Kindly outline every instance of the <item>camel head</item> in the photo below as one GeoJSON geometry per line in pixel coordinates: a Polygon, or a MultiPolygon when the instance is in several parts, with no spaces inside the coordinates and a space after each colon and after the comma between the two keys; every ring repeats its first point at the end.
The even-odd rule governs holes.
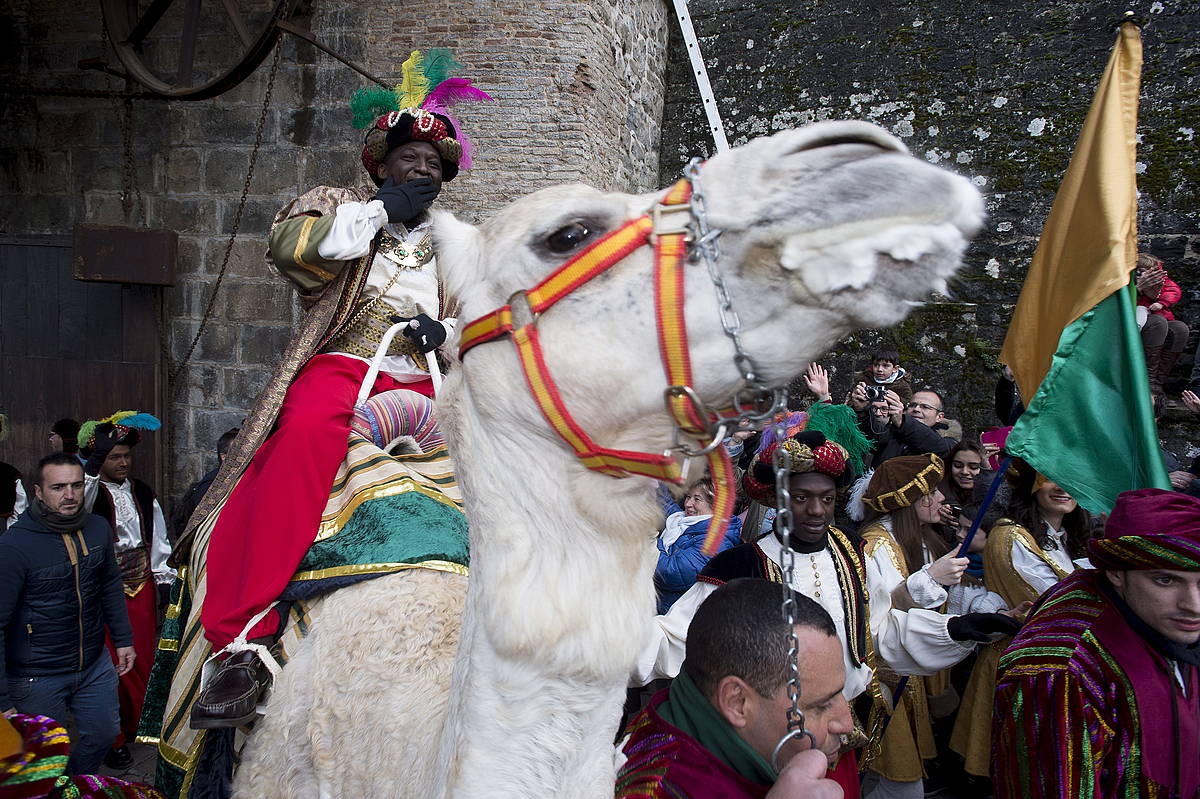
{"type": "MultiPolygon", "coordinates": [[[[760,139],[711,158],[700,170],[699,180],[710,227],[721,230],[719,263],[742,328],[742,340],[760,375],[773,385],[783,385],[839,339],[857,328],[895,325],[954,274],[969,237],[981,227],[982,199],[967,179],[911,157],[902,143],[876,126],[859,122],[826,122],[760,139]]],[[[645,423],[662,411],[663,372],[659,360],[653,299],[652,250],[647,245],[546,312],[537,322],[547,360],[566,402],[583,426],[605,445],[650,450],[663,443],[670,426],[645,423]]],[[[461,301],[460,326],[506,303],[514,292],[532,287],[570,257],[602,235],[647,212],[662,195],[628,195],[575,185],[549,188],[517,200],[476,228],[442,213],[436,220],[439,265],[448,290],[461,301]]],[[[712,407],[724,406],[741,383],[730,341],[722,330],[714,288],[703,262],[687,267],[685,312],[697,392],[712,407]]],[[[498,382],[508,391],[526,391],[511,345],[506,340],[483,344],[467,354],[461,372],[473,391],[498,382]]]]}

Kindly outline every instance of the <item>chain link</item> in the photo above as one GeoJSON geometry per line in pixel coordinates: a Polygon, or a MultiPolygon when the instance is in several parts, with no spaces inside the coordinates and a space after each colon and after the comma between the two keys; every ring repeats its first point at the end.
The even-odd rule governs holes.
{"type": "Polygon", "coordinates": [[[127,97],[124,101],[122,124],[122,136],[123,156],[121,178],[122,185],[120,199],[126,224],[133,224],[133,212],[135,195],[143,216],[145,212],[145,205],[137,184],[136,166],[133,147],[133,130],[134,114],[133,99],[127,97]]]}
{"type": "MultiPolygon", "coordinates": [[[[741,341],[742,326],[719,265],[720,251],[719,238],[721,231],[710,226],[707,216],[704,196],[699,179],[701,160],[693,157],[684,172],[691,185],[690,207],[695,230],[691,243],[691,261],[703,260],[716,293],[722,329],[734,346],[734,360],[744,384],[735,397],[736,417],[718,420],[736,431],[743,421],[756,429],[786,411],[787,393],[785,388],[772,390],[764,381],[741,341]]],[[[815,739],[805,726],[805,716],[800,707],[801,682],[798,668],[799,646],[795,630],[795,601],[792,587],[795,569],[795,554],[790,542],[793,523],[789,483],[791,455],[781,446],[776,448],[773,460],[776,489],[776,509],[775,528],[781,542],[782,599],[781,612],[787,627],[788,680],[786,684],[790,705],[787,711],[787,734],[777,743],[771,760],[777,771],[781,766],[778,759],[786,743],[792,739],[807,738],[815,749],[815,739]]],[[[776,421],[777,440],[782,442],[786,436],[785,422],[781,418],[776,421]]]]}
{"type": "MultiPolygon", "coordinates": [[[[734,404],[737,415],[713,420],[710,432],[723,437],[724,430],[742,430],[742,422],[756,430],[775,417],[777,440],[781,442],[786,438],[786,428],[782,413],[786,411],[787,388],[771,389],[762,378],[741,340],[742,326],[719,265],[721,231],[710,226],[700,179],[701,158],[693,158],[683,172],[691,187],[690,207],[694,230],[691,239],[690,261],[703,260],[716,293],[722,329],[734,346],[734,363],[741,374],[743,385],[735,395],[734,404]]],[[[800,709],[801,682],[798,668],[799,646],[795,630],[795,601],[792,587],[795,568],[795,554],[790,541],[793,522],[789,483],[791,455],[781,446],[776,448],[773,460],[776,489],[776,509],[775,528],[782,544],[780,563],[783,579],[782,616],[787,625],[788,678],[786,683],[790,706],[787,711],[787,732],[775,747],[771,760],[777,771],[781,768],[778,757],[789,740],[807,738],[814,749],[816,739],[806,728],[804,713],[800,709]]]]}
{"type": "Polygon", "coordinates": [[[283,43],[282,37],[276,42],[273,60],[268,79],[261,112],[256,129],[254,144],[250,156],[248,168],[238,205],[233,220],[229,237],[215,283],[209,297],[199,326],[186,353],[175,367],[168,381],[169,386],[177,386],[178,379],[189,362],[212,316],[217,296],[226,276],[232,252],[240,227],[265,129],[265,124],[268,117],[273,90],[281,59],[283,43]]]}
{"type": "MultiPolygon", "coordinates": [[[[719,420],[731,431],[749,428],[758,429],[785,409],[787,397],[786,388],[772,389],[767,385],[743,345],[741,337],[742,326],[719,264],[720,252],[719,237],[722,231],[711,227],[707,215],[705,198],[700,181],[701,158],[693,158],[683,171],[692,188],[689,204],[694,228],[690,243],[689,261],[704,261],[717,297],[719,316],[723,331],[734,347],[734,362],[741,375],[743,383],[733,398],[736,415],[719,420]]],[[[716,421],[711,432],[715,433],[716,421]]]]}
{"type": "MultiPolygon", "coordinates": [[[[808,737],[814,749],[816,741],[806,727],[805,715],[800,708],[801,682],[798,665],[799,649],[798,639],[795,630],[795,596],[793,586],[795,567],[795,553],[791,546],[791,533],[793,524],[789,480],[791,472],[791,455],[781,445],[774,452],[773,463],[776,492],[776,511],[775,528],[781,543],[782,599],[781,611],[787,627],[787,648],[788,670],[787,689],[790,705],[787,711],[787,733],[777,746],[773,757],[776,761],[785,743],[792,738],[808,737]]],[[[786,437],[785,421],[781,419],[776,422],[776,437],[781,443],[786,437]]],[[[775,762],[776,769],[782,765],[775,762]]]]}

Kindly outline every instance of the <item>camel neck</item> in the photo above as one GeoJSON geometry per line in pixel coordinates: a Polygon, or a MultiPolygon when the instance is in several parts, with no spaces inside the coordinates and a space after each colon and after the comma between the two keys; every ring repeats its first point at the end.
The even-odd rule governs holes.
{"type": "Polygon", "coordinates": [[[612,797],[612,748],[630,670],[642,643],[641,631],[654,612],[652,580],[656,523],[661,516],[650,480],[618,480],[586,470],[543,426],[506,426],[488,418],[488,408],[471,408],[465,389],[457,404],[468,411],[443,420],[467,506],[471,540],[471,573],[440,761],[446,781],[445,797],[612,797]]]}

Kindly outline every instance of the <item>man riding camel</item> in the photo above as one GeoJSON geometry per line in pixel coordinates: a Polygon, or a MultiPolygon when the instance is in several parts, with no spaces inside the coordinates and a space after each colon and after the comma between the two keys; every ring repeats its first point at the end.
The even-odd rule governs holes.
{"type": "Polygon", "coordinates": [[[441,289],[427,211],[444,184],[470,165],[468,146],[447,106],[460,99],[491,99],[462,79],[429,80],[447,74],[454,63],[447,51],[430,51],[406,61],[406,79],[398,91],[361,90],[350,103],[358,122],[370,123],[360,159],[376,188],[317,187],[288,204],[274,217],[267,262],[314,301],[304,325],[248,419],[207,496],[191,519],[189,533],[205,522],[213,524],[207,557],[207,589],[200,617],[213,652],[226,654],[192,708],[190,723],[196,730],[239,726],[249,721],[269,680],[266,649],[280,630],[285,615],[273,607],[314,541],[335,474],[345,455],[356,395],[386,330],[398,320],[410,323],[392,342],[370,394],[401,388],[433,396],[429,362],[454,326],[454,305],[441,289]],[[407,76],[424,71],[415,88],[407,76]]]}

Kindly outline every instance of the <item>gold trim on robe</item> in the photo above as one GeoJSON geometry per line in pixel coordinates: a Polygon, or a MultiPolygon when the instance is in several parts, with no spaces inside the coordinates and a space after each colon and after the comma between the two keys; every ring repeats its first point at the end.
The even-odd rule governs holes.
{"type": "MultiPolygon", "coordinates": [[[[988,777],[990,768],[993,706],[999,657],[1012,641],[1011,635],[985,646],[981,646],[967,686],[950,741],[950,748],[965,758],[965,771],[976,776],[988,777]]],[[[1030,531],[1008,519],[1000,519],[989,533],[984,555],[984,575],[986,587],[1001,596],[1011,609],[1027,601],[1037,600],[1038,595],[1012,563],[1012,547],[1017,540],[1049,566],[1060,580],[1068,575],[1038,544],[1030,531]]]]}

